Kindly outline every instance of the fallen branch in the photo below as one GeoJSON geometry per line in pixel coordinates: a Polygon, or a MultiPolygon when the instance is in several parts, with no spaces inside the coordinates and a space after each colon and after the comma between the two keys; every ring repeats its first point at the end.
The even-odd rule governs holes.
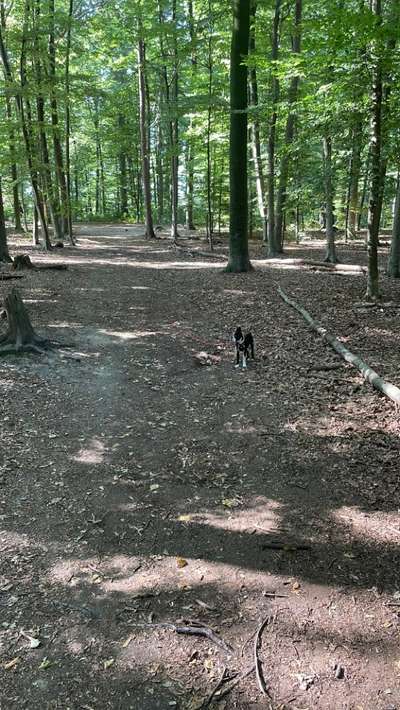
{"type": "Polygon", "coordinates": [[[222,259],[226,261],[228,256],[218,253],[209,251],[203,251],[195,249],[190,249],[179,245],[174,242],[173,248],[179,253],[187,254],[191,256],[200,256],[208,258],[212,257],[213,258],[217,258],[222,259]]]}
{"type": "Polygon", "coordinates": [[[23,276],[25,275],[21,274],[0,273],[0,282],[2,281],[15,279],[19,279],[25,277],[23,276]]]}
{"type": "Polygon", "coordinates": [[[262,663],[259,657],[259,652],[261,645],[262,633],[265,627],[269,624],[272,618],[269,615],[262,623],[259,628],[256,635],[254,645],[254,656],[256,675],[258,684],[261,691],[266,696],[271,700],[271,696],[268,689],[264,676],[262,667],[262,663]]]}
{"type": "MultiPolygon", "coordinates": [[[[218,702],[227,696],[239,683],[250,675],[255,670],[255,666],[253,665],[246,671],[241,675],[234,680],[228,687],[218,693],[218,696],[214,699],[218,702]]],[[[228,682],[230,681],[225,681],[228,682]]]]}
{"type": "Polygon", "coordinates": [[[151,623],[141,622],[143,623],[134,623],[129,626],[140,628],[162,628],[174,631],[178,634],[195,635],[204,637],[211,641],[218,646],[228,654],[233,653],[233,648],[216,634],[212,629],[199,623],[197,624],[180,626],[169,622],[151,623]]]}
{"type": "Polygon", "coordinates": [[[213,689],[208,697],[204,700],[199,709],[202,710],[210,705],[216,695],[223,685],[230,679],[227,675],[227,668],[224,666],[222,674],[219,680],[213,689]]]}
{"type": "Polygon", "coordinates": [[[276,542],[272,541],[272,542],[262,544],[261,549],[279,550],[288,551],[286,552],[304,551],[311,550],[310,545],[305,544],[301,544],[280,542],[276,542]]]}
{"type": "Polygon", "coordinates": [[[310,326],[347,362],[358,369],[364,378],[378,390],[397,404],[400,404],[400,389],[396,386],[386,381],[380,377],[378,373],[371,368],[358,356],[354,354],[349,350],[336,338],[328,333],[324,327],[312,318],[310,314],[296,302],[288,297],[286,293],[280,288],[278,288],[278,293],[285,302],[299,312],[310,326]]]}

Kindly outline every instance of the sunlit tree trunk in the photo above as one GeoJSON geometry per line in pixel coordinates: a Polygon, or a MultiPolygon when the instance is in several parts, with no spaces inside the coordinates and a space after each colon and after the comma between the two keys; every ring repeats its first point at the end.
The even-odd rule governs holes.
{"type": "Polygon", "coordinates": [[[337,263],[338,259],[336,254],[335,237],[333,214],[333,194],[334,196],[332,173],[332,144],[330,136],[325,136],[323,140],[324,183],[325,189],[326,228],[326,236],[327,244],[325,261],[331,263],[337,263]]]}
{"type": "MultiPolygon", "coordinates": [[[[255,67],[251,67],[249,71],[249,81],[250,103],[254,113],[251,125],[251,137],[252,153],[256,183],[257,201],[259,211],[262,223],[263,240],[266,244],[268,237],[267,209],[265,202],[266,198],[265,189],[264,171],[261,153],[260,128],[260,124],[258,116],[258,90],[257,73],[255,67]]],[[[255,21],[257,6],[257,0],[251,0],[250,39],[249,48],[251,53],[255,53],[255,21]]]]}
{"type": "MultiPolygon", "coordinates": [[[[296,115],[295,105],[297,100],[300,80],[299,74],[295,73],[290,82],[288,97],[288,114],[285,133],[284,151],[281,159],[275,222],[275,247],[280,254],[283,251],[285,214],[290,155],[290,148],[293,142],[294,138],[296,115]]],[[[295,0],[295,17],[294,30],[292,40],[292,51],[294,56],[299,56],[301,51],[301,32],[302,10],[302,0],[295,0]]]]}
{"type": "MultiPolygon", "coordinates": [[[[139,112],[140,134],[142,173],[142,179],[145,209],[145,219],[146,237],[150,239],[155,239],[152,210],[151,189],[150,162],[149,156],[148,133],[147,104],[147,85],[145,80],[146,64],[146,53],[145,44],[143,38],[139,36],[138,44],[138,69],[139,91],[139,112]]],[[[139,35],[142,33],[141,23],[139,23],[139,35]]]]}
{"type": "Polygon", "coordinates": [[[400,278],[400,174],[398,173],[397,181],[396,200],[395,198],[394,214],[391,243],[388,264],[388,275],[392,278],[400,278]]]}

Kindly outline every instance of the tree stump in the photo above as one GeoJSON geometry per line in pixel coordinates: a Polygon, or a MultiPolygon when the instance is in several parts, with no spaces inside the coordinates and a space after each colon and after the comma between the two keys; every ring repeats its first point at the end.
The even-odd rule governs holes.
{"type": "Polygon", "coordinates": [[[8,332],[0,338],[0,355],[13,353],[30,352],[42,353],[51,346],[49,341],[38,336],[35,332],[32,325],[27,311],[20,295],[16,288],[13,288],[4,301],[4,305],[8,322],[8,332]]]}
{"type": "Polygon", "coordinates": [[[13,263],[13,267],[12,265],[13,270],[18,270],[33,269],[34,267],[29,256],[30,255],[20,254],[16,256],[15,257],[13,263]]]}

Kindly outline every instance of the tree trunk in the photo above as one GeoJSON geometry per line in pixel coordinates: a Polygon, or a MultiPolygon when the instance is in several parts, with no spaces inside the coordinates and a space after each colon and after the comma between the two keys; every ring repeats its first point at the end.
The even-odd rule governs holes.
{"type": "Polygon", "coordinates": [[[36,206],[34,206],[33,213],[33,219],[32,238],[32,242],[33,246],[37,246],[39,243],[39,215],[36,206]]]}
{"type": "MultiPolygon", "coordinates": [[[[2,24],[0,22],[0,54],[5,78],[5,82],[9,89],[10,93],[15,98],[17,113],[20,119],[25,148],[35,203],[38,209],[42,225],[46,248],[50,250],[51,246],[45,214],[42,197],[36,177],[33,165],[31,138],[30,128],[25,115],[22,93],[15,88],[16,85],[14,81],[10,62],[4,41],[2,24]]],[[[23,90],[26,83],[26,45],[28,29],[28,17],[30,9],[29,0],[25,0],[23,28],[21,43],[20,72],[21,89],[23,90]]]]}
{"type": "Polygon", "coordinates": [[[208,95],[206,145],[207,161],[207,174],[206,178],[207,192],[207,222],[206,224],[207,238],[211,251],[213,251],[213,217],[212,194],[212,172],[211,149],[211,133],[212,111],[213,83],[213,27],[211,9],[211,1],[209,0],[208,7],[209,20],[208,53],[207,57],[208,79],[208,95]]]}
{"type": "Polygon", "coordinates": [[[13,288],[4,300],[4,304],[7,316],[8,324],[8,330],[6,334],[0,338],[0,355],[3,354],[23,352],[34,352],[41,353],[49,345],[49,341],[37,336],[30,321],[29,316],[17,289],[13,288]]]}
{"type": "Polygon", "coordinates": [[[362,133],[363,122],[362,115],[357,116],[355,125],[353,129],[352,140],[352,149],[350,165],[348,208],[347,228],[346,231],[348,237],[354,238],[358,229],[359,207],[359,186],[361,167],[362,133]]]}
{"type": "MultiPolygon", "coordinates": [[[[371,300],[379,298],[378,248],[378,243],[380,220],[379,208],[381,189],[381,147],[382,125],[382,98],[383,94],[381,52],[381,42],[376,39],[371,45],[371,57],[373,62],[371,100],[370,148],[371,160],[371,185],[368,218],[368,239],[367,243],[368,257],[368,276],[366,297],[371,300]]],[[[381,0],[371,0],[371,8],[376,18],[377,30],[378,32],[381,24],[381,0]]]]}
{"type": "MultiPolygon", "coordinates": [[[[66,45],[65,76],[65,166],[66,191],[67,207],[67,212],[68,234],[71,244],[75,243],[74,242],[72,220],[71,197],[71,171],[70,148],[70,135],[71,131],[70,124],[70,66],[71,38],[72,20],[73,16],[74,0],[69,0],[68,19],[66,45]]],[[[75,191],[77,192],[78,182],[76,178],[75,191]]],[[[78,198],[76,201],[78,205],[78,198]]]]}
{"type": "Polygon", "coordinates": [[[392,278],[400,278],[400,174],[398,174],[396,195],[394,211],[394,218],[393,223],[391,243],[388,264],[388,276],[392,278]]]}
{"type": "Polygon", "coordinates": [[[271,97],[272,113],[270,121],[267,150],[268,156],[268,176],[267,180],[268,188],[268,253],[270,257],[275,257],[278,253],[278,248],[275,241],[275,149],[277,114],[277,110],[280,90],[279,79],[275,74],[276,70],[275,62],[277,61],[279,52],[279,38],[280,16],[282,0],[275,0],[275,9],[273,25],[271,59],[272,65],[272,86],[271,97]]]}
{"type": "Polygon", "coordinates": [[[324,175],[326,222],[326,238],[327,244],[325,261],[334,264],[338,261],[336,253],[334,224],[333,211],[333,194],[332,167],[332,144],[330,136],[325,136],[323,140],[324,175]]]}
{"type": "Polygon", "coordinates": [[[11,102],[9,96],[6,95],[6,113],[9,124],[9,148],[11,161],[10,168],[12,184],[13,202],[14,222],[16,231],[22,232],[21,215],[21,208],[18,187],[18,173],[15,155],[15,138],[14,131],[12,127],[12,119],[13,121],[11,102]]]}
{"type": "MultiPolygon", "coordinates": [[[[187,171],[186,200],[186,228],[190,231],[195,230],[194,217],[194,163],[195,157],[194,152],[194,139],[192,134],[194,123],[192,115],[190,118],[188,143],[187,148],[187,159],[186,163],[187,171]]],[[[189,22],[188,21],[191,47],[191,59],[192,79],[195,80],[197,68],[197,59],[195,45],[195,30],[194,19],[193,0],[188,0],[187,6],[189,22]]],[[[209,4],[209,15],[210,13],[210,2],[209,4]]]]}
{"type": "MultiPolygon", "coordinates": [[[[257,203],[262,223],[263,241],[265,244],[268,239],[268,228],[265,187],[264,173],[261,152],[260,129],[258,114],[258,86],[256,68],[252,67],[249,73],[249,83],[250,103],[254,111],[254,115],[251,127],[251,141],[255,175],[256,181],[257,203]]],[[[249,48],[251,53],[255,53],[255,21],[257,6],[257,0],[251,0],[250,39],[249,48]]]]}
{"type": "Polygon", "coordinates": [[[247,132],[248,128],[247,111],[248,105],[247,82],[247,67],[243,60],[247,59],[249,44],[249,29],[250,13],[249,0],[233,0],[233,20],[230,67],[230,146],[229,150],[230,160],[230,227],[228,272],[247,272],[252,268],[249,257],[248,244],[248,208],[247,157],[247,132]]]}
{"type": "Polygon", "coordinates": [[[9,254],[7,240],[7,235],[6,230],[4,210],[2,189],[1,178],[0,179],[0,262],[11,262],[12,260],[9,254]]]}
{"type": "Polygon", "coordinates": [[[123,134],[125,126],[125,118],[121,113],[118,118],[118,123],[120,131],[120,141],[122,145],[118,158],[119,172],[120,208],[119,206],[120,216],[123,218],[128,215],[128,201],[127,178],[127,162],[125,150],[123,146],[125,141],[123,134]]]}
{"type": "Polygon", "coordinates": [[[173,47],[173,75],[171,85],[171,99],[173,110],[173,115],[170,124],[172,153],[171,154],[171,205],[172,209],[171,230],[171,237],[175,242],[178,238],[178,182],[179,160],[179,146],[178,142],[179,138],[178,111],[178,53],[177,30],[177,0],[172,0],[173,47]]]}
{"type": "MultiPolygon", "coordinates": [[[[146,50],[144,40],[139,36],[138,45],[138,69],[139,91],[139,110],[140,138],[142,165],[142,179],[145,209],[145,218],[146,238],[153,239],[155,238],[153,223],[151,192],[151,183],[149,153],[148,136],[147,101],[147,87],[145,79],[146,65],[146,50]]],[[[139,35],[141,34],[142,29],[140,19],[139,22],[139,35]]]]}
{"type": "MultiPolygon", "coordinates": [[[[294,136],[296,116],[295,108],[300,80],[300,76],[296,73],[291,79],[288,96],[288,114],[285,133],[284,151],[281,159],[275,223],[275,247],[280,254],[283,250],[284,234],[284,221],[286,203],[290,153],[290,148],[293,142],[294,136]]],[[[294,56],[299,56],[301,51],[301,32],[302,10],[302,0],[296,0],[295,5],[295,16],[294,33],[292,39],[292,51],[294,56]]]]}

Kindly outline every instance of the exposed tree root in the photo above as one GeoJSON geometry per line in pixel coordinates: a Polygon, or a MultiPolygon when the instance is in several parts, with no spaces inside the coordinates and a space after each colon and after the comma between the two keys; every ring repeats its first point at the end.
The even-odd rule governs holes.
{"type": "Polygon", "coordinates": [[[358,369],[366,380],[372,384],[375,388],[397,404],[400,404],[400,389],[396,386],[384,380],[359,357],[346,348],[338,339],[328,333],[324,327],[312,318],[312,316],[301,306],[295,301],[289,298],[285,292],[280,288],[278,288],[278,293],[285,302],[299,312],[310,326],[347,362],[358,369]]]}
{"type": "Polygon", "coordinates": [[[0,355],[14,354],[18,353],[27,352],[42,353],[51,347],[51,342],[38,336],[33,329],[29,316],[17,289],[13,288],[11,292],[5,297],[4,304],[8,322],[8,331],[0,339],[0,355]]]}

